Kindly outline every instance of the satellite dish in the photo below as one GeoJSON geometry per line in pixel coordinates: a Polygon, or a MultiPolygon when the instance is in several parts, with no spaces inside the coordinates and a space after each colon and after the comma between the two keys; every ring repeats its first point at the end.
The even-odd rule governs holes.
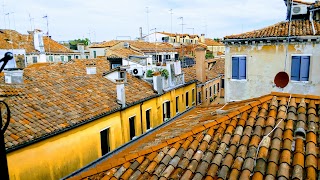
{"type": "Polygon", "coordinates": [[[280,72],[275,76],[274,81],[275,85],[280,88],[283,88],[287,86],[289,82],[289,77],[287,73],[285,72],[280,72]]]}

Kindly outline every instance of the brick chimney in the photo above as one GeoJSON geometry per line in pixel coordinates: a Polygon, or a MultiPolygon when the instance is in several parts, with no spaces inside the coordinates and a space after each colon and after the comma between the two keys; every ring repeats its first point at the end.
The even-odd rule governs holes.
{"type": "Polygon", "coordinates": [[[200,42],[203,43],[205,43],[205,34],[201,34],[200,38],[200,42]]]}
{"type": "Polygon", "coordinates": [[[205,58],[206,50],[203,48],[199,47],[195,49],[195,53],[196,67],[196,76],[197,80],[201,82],[205,82],[206,81],[205,68],[206,68],[205,63],[206,65],[205,58]]]}
{"type": "Polygon", "coordinates": [[[125,83],[123,78],[119,78],[121,79],[116,79],[116,83],[117,83],[116,87],[117,93],[117,99],[118,103],[122,105],[122,107],[123,109],[126,105],[125,91],[125,87],[124,85],[125,83]]]}

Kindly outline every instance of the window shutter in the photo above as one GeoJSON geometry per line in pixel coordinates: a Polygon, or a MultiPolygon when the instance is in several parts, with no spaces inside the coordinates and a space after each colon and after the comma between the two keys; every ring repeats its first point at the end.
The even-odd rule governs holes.
{"type": "Polygon", "coordinates": [[[239,79],[246,79],[246,57],[240,57],[239,60],[239,79]]]}
{"type": "Polygon", "coordinates": [[[300,77],[300,81],[307,81],[309,80],[309,76],[310,60],[310,56],[302,56],[301,59],[300,77]]]}
{"type": "Polygon", "coordinates": [[[232,79],[239,79],[239,58],[237,57],[232,57],[232,79]]]}
{"type": "Polygon", "coordinates": [[[300,57],[298,56],[292,56],[291,74],[291,80],[299,81],[300,79],[300,57]]]}

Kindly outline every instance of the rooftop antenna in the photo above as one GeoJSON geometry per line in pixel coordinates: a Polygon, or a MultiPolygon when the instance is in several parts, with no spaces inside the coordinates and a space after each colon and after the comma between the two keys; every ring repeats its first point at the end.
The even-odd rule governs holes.
{"type": "MultiPolygon", "coordinates": [[[[177,18],[182,20],[182,23],[180,24],[182,27],[182,34],[181,35],[183,39],[183,27],[185,24],[183,22],[183,17],[181,17],[177,18]]],[[[183,57],[183,43],[181,43],[181,50],[182,54],[181,54],[183,57]]],[[[181,37],[180,36],[180,38],[181,38],[181,37]]],[[[181,40],[180,39],[180,41],[181,41],[181,40]]]]}
{"type": "Polygon", "coordinates": [[[50,48],[49,37],[50,39],[49,34],[49,26],[48,15],[46,15],[42,17],[46,19],[47,30],[47,34],[46,32],[48,42],[48,46],[49,54],[51,50],[50,49],[50,48]]]}
{"type": "Polygon", "coordinates": [[[34,21],[34,18],[32,18],[30,12],[29,14],[29,18],[31,31],[33,31],[33,28],[32,21],[34,21]]]}
{"type": "MultiPolygon", "coordinates": [[[[146,7],[147,19],[147,25],[148,35],[150,33],[149,24],[149,7],[146,7]]],[[[149,37],[148,40],[149,42],[149,37]]]]}
{"type": "Polygon", "coordinates": [[[3,6],[2,4],[4,18],[4,29],[6,29],[6,14],[5,16],[6,12],[5,14],[5,8],[6,4],[5,6],[5,0],[3,0],[3,6]]]}
{"type": "Polygon", "coordinates": [[[174,10],[170,9],[169,12],[170,10],[171,18],[171,33],[173,33],[172,28],[172,16],[173,12],[172,11],[174,10]]]}

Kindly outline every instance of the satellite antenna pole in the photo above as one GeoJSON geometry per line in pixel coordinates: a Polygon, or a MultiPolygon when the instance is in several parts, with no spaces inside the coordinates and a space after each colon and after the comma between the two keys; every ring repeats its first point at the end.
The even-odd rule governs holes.
{"type": "Polygon", "coordinates": [[[49,54],[51,50],[50,49],[50,48],[49,37],[50,39],[49,34],[49,26],[48,15],[44,15],[46,16],[42,17],[46,19],[47,30],[47,34],[46,32],[48,42],[48,46],[49,54]]]}
{"type": "Polygon", "coordinates": [[[173,15],[172,9],[168,10],[170,11],[171,17],[171,33],[173,33],[172,28],[172,13],[173,15]]]}
{"type": "Polygon", "coordinates": [[[33,17],[32,19],[30,12],[29,15],[30,27],[31,29],[29,30],[33,31],[32,23],[33,17]]]}
{"type": "MultiPolygon", "coordinates": [[[[183,39],[183,27],[185,24],[183,22],[183,17],[181,17],[177,18],[182,20],[181,27],[182,25],[182,34],[181,35],[183,39]]],[[[183,57],[183,43],[181,43],[182,55],[183,57]]],[[[181,37],[180,36],[180,38],[181,38],[181,37]]],[[[180,41],[181,41],[181,40],[180,39],[180,41]]]]}
{"type": "MultiPolygon", "coordinates": [[[[149,12],[149,7],[146,7],[147,19],[147,24],[148,36],[149,36],[150,32],[149,25],[149,14],[148,16],[149,12]]],[[[148,41],[149,41],[149,37],[148,37],[148,41]]]]}
{"type": "Polygon", "coordinates": [[[5,8],[5,0],[3,0],[3,6],[2,4],[4,18],[4,29],[6,29],[6,21],[5,8]]]}

